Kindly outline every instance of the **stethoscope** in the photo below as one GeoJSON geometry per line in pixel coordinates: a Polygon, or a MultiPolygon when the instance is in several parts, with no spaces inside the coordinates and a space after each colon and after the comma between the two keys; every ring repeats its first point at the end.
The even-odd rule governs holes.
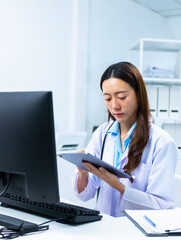
{"type": "Polygon", "coordinates": [[[103,141],[101,150],[101,154],[100,158],[102,161],[104,151],[105,143],[107,136],[108,132],[114,123],[114,120],[112,124],[111,122],[111,124],[106,131],[103,141]]]}
{"type": "MultiPolygon", "coordinates": [[[[107,136],[108,132],[114,123],[114,120],[112,124],[111,122],[111,124],[106,131],[102,144],[101,153],[100,159],[102,160],[104,151],[105,143],[107,136]]],[[[97,191],[97,201],[98,199],[100,190],[100,186],[97,191]]]]}
{"type": "MultiPolygon", "coordinates": [[[[108,132],[114,123],[114,120],[113,122],[108,128],[106,131],[103,141],[101,150],[101,154],[100,158],[102,161],[104,151],[105,143],[108,133],[108,132]]],[[[135,176],[133,176],[132,177],[135,181],[135,176]]],[[[99,190],[97,191],[99,192],[99,190]]],[[[97,194],[99,195],[99,193],[97,194]]],[[[97,197],[98,199],[98,196],[97,197]]]]}
{"type": "MultiPolygon", "coordinates": [[[[104,151],[105,143],[108,133],[108,132],[114,123],[115,122],[111,123],[111,124],[106,131],[103,141],[101,150],[101,154],[100,158],[102,161],[104,151]]],[[[129,145],[128,148],[129,150],[129,145]]]]}

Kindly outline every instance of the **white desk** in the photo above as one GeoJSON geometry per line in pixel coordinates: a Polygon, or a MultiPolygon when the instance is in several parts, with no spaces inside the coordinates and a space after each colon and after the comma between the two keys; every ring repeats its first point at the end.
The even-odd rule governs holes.
{"type": "MultiPolygon", "coordinates": [[[[88,240],[98,240],[107,239],[111,240],[112,238],[116,239],[129,240],[136,240],[151,239],[145,236],[130,220],[125,217],[118,218],[114,218],[107,215],[103,215],[102,221],[100,221],[84,224],[77,226],[72,226],[55,222],[49,223],[50,229],[44,232],[39,233],[35,233],[21,237],[16,239],[25,240],[23,239],[30,240],[88,240]]],[[[12,209],[8,208],[0,207],[0,213],[36,223],[39,224],[47,220],[47,219],[34,215],[12,209]]],[[[181,240],[181,236],[177,236],[175,237],[171,236],[169,237],[154,237],[154,240],[166,239],[169,240],[181,240]]]]}

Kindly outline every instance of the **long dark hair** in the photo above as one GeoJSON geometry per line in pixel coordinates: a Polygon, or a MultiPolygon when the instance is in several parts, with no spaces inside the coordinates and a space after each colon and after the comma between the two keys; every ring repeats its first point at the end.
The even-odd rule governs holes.
{"type": "MultiPolygon", "coordinates": [[[[128,155],[128,160],[127,164],[123,168],[125,172],[131,175],[132,171],[133,171],[139,166],[141,159],[142,153],[147,144],[149,137],[149,118],[151,115],[149,110],[149,106],[147,94],[145,84],[141,75],[138,69],[132,64],[128,62],[119,62],[108,67],[101,77],[100,87],[102,91],[102,85],[104,81],[112,77],[120,79],[128,83],[134,90],[136,94],[138,101],[137,120],[137,124],[133,134],[134,135],[131,140],[128,155]]],[[[113,116],[108,109],[108,120],[112,119],[115,120],[114,116],[113,116]]],[[[132,177],[131,179],[132,183],[133,181],[132,177]]]]}

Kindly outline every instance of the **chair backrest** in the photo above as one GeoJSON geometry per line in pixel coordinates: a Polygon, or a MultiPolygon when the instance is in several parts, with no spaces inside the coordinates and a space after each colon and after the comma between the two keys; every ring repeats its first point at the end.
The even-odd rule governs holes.
{"type": "Polygon", "coordinates": [[[96,126],[93,126],[92,132],[93,132],[100,126],[94,125],[96,126]]]}
{"type": "Polygon", "coordinates": [[[175,202],[174,207],[181,207],[181,175],[175,174],[174,176],[174,180],[175,194],[175,202]]]}

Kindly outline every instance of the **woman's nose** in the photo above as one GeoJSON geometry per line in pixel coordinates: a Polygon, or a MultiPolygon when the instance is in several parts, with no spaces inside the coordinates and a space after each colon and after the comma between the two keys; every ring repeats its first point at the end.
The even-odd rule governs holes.
{"type": "Polygon", "coordinates": [[[120,105],[119,101],[117,99],[113,99],[112,104],[112,108],[115,109],[120,109],[121,106],[120,105]]]}

